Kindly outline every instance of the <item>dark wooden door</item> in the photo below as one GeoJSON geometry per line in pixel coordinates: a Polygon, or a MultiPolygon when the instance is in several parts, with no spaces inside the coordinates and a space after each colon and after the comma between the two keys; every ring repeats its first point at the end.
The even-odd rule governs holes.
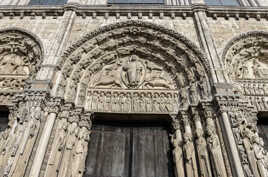
{"type": "Polygon", "coordinates": [[[167,128],[160,123],[158,124],[146,124],[142,123],[138,124],[134,123],[119,123],[103,122],[100,124],[96,124],[93,126],[86,164],[86,168],[85,177],[174,177],[173,175],[172,162],[167,128]]]}

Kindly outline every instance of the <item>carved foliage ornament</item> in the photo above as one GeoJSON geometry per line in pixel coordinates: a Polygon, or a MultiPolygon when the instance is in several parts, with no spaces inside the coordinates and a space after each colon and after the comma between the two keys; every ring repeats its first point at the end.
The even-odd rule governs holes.
{"type": "Polygon", "coordinates": [[[23,89],[26,79],[35,74],[38,68],[40,60],[42,55],[41,48],[37,41],[32,37],[26,33],[16,30],[6,30],[0,32],[0,90],[19,90],[23,89]]]}
{"type": "Polygon", "coordinates": [[[228,45],[223,54],[223,58],[225,63],[225,67],[228,75],[231,80],[239,80],[258,79],[262,80],[268,78],[268,33],[260,32],[251,32],[240,36],[234,40],[228,45]]]}

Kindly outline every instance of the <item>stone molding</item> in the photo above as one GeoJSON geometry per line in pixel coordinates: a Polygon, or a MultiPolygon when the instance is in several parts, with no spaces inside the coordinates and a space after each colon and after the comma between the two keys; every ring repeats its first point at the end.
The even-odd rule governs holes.
{"type": "Polygon", "coordinates": [[[63,6],[0,6],[0,19],[4,17],[14,18],[17,17],[21,18],[28,17],[35,19],[36,17],[40,17],[44,19],[48,17],[57,18],[63,16],[65,11],[71,10],[76,12],[78,16],[82,16],[83,18],[90,17],[95,18],[99,16],[106,18],[107,17],[112,17],[119,18],[125,16],[129,19],[133,17],[141,17],[158,18],[169,17],[172,19],[176,17],[180,17],[184,18],[189,17],[193,17],[193,13],[196,11],[205,11],[208,17],[216,19],[219,17],[223,17],[228,20],[230,18],[236,18],[234,19],[244,18],[248,19],[250,18],[254,18],[258,20],[268,18],[267,14],[268,10],[266,7],[240,7],[208,6],[200,4],[197,4],[189,6],[145,6],[147,7],[139,6],[135,6],[136,11],[133,11],[133,6],[113,6],[109,7],[103,6],[90,6],[74,4],[67,4],[63,6]]]}

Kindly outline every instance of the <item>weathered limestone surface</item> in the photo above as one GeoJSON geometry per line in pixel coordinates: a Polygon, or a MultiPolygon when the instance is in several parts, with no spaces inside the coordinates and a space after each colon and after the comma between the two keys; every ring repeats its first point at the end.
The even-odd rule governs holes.
{"type": "MultiPolygon", "coordinates": [[[[121,7],[117,6],[105,7],[106,1],[83,0],[70,0],[68,5],[55,7],[37,7],[17,6],[27,3],[27,1],[1,1],[0,5],[14,5],[0,8],[0,106],[6,106],[9,110],[9,127],[0,133],[0,176],[9,177],[82,177],[84,172],[94,113],[166,114],[172,126],[170,137],[176,177],[268,177],[267,152],[256,128],[258,112],[268,112],[268,33],[267,8],[263,7],[252,8],[208,7],[200,0],[192,1],[193,6],[135,6],[121,7]]],[[[187,5],[188,1],[170,1],[169,5],[187,5]]]]}

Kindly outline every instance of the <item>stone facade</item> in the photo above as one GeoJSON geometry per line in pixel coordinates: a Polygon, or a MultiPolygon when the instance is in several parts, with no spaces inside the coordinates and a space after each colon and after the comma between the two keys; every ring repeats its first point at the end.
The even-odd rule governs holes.
{"type": "Polygon", "coordinates": [[[106,6],[107,1],[71,1],[62,6],[25,6],[29,1],[17,1],[5,0],[0,3],[0,105],[9,109],[8,128],[1,132],[0,155],[0,176],[11,177],[82,177],[84,172],[92,123],[91,119],[95,113],[146,114],[164,114],[168,116],[173,128],[171,139],[176,177],[268,177],[268,156],[257,130],[257,113],[268,111],[268,8],[265,0],[253,4],[251,8],[246,2],[244,7],[205,6],[203,1],[192,1],[191,5],[186,1],[168,1],[166,6],[115,6],[106,6]]]}

